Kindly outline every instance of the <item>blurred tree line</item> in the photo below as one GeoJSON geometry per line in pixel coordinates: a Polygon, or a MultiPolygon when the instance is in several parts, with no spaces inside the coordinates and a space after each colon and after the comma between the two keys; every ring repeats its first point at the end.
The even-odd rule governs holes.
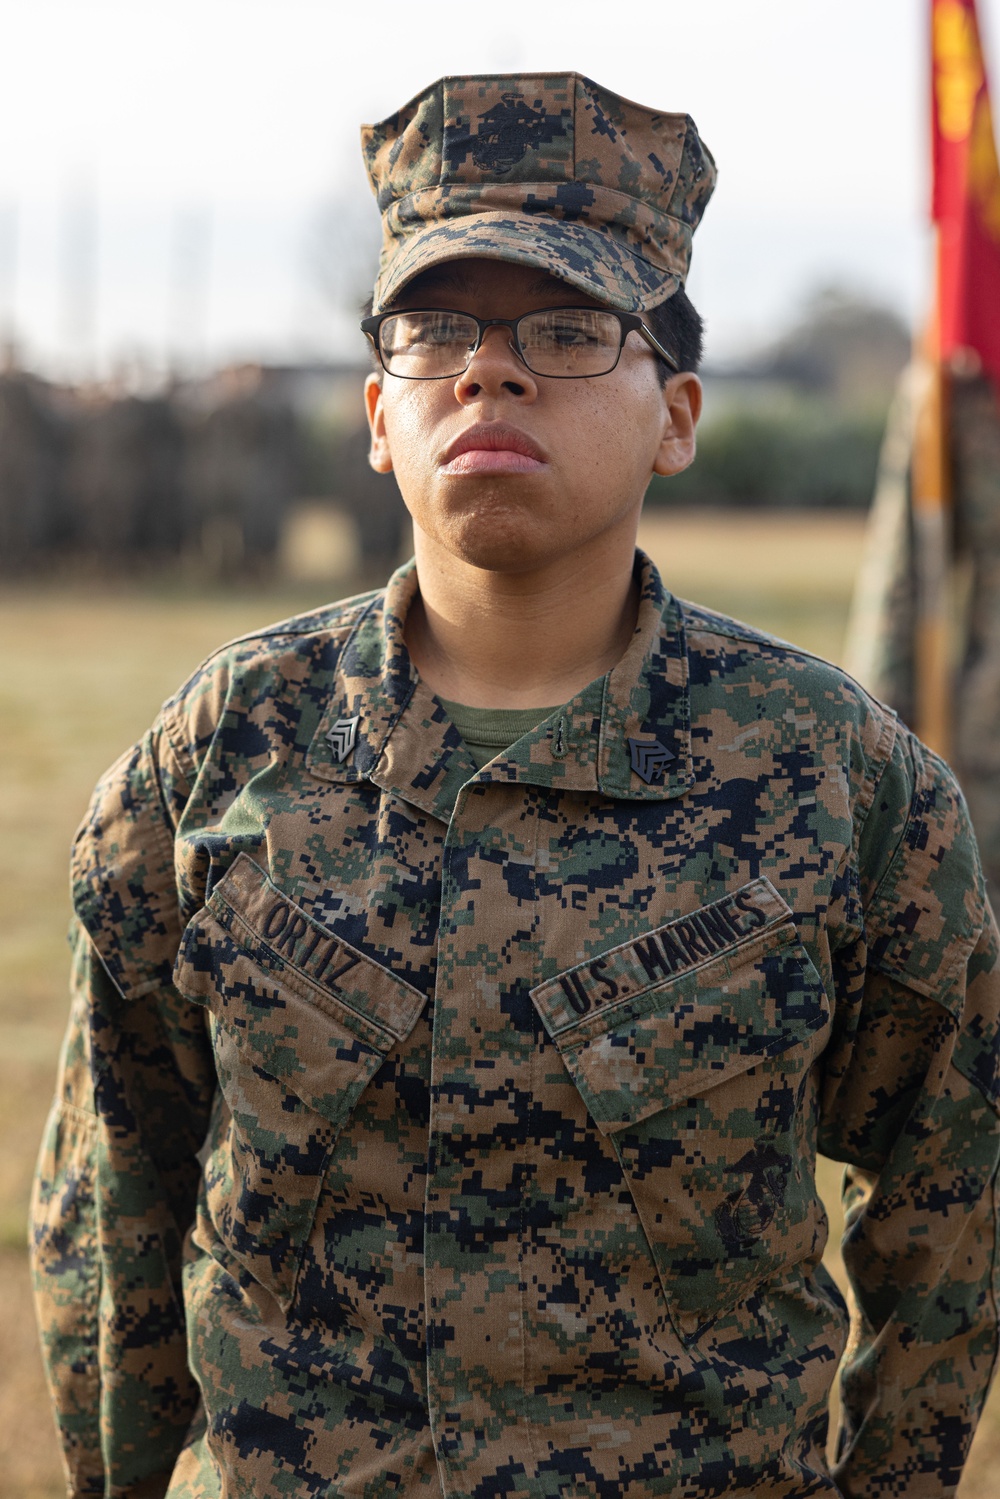
{"type": "Polygon", "coordinates": [[[375,571],[397,562],[404,529],[403,506],[393,481],[372,472],[367,462],[367,433],[304,389],[310,382],[324,395],[346,386],[359,413],[362,374],[357,368],[283,369],[247,365],[150,395],[107,388],[60,387],[14,367],[0,374],[0,575],[10,576],[75,569],[112,573],[182,565],[210,578],[250,577],[270,569],[295,503],[310,495],[335,504],[353,518],[363,564],[375,571]]]}
{"type": "Polygon", "coordinates": [[[888,405],[900,373],[909,358],[911,338],[901,319],[887,308],[841,289],[828,287],[811,298],[798,321],[779,340],[737,367],[706,372],[706,410],[699,432],[696,464],[672,479],[653,478],[648,502],[665,505],[771,506],[866,508],[871,499],[888,405]]]}
{"type": "MultiPolygon", "coordinates": [[[[350,519],[361,573],[381,578],[398,562],[407,520],[394,480],[369,468],[359,366],[267,367],[248,365],[148,394],[110,386],[86,389],[57,386],[10,365],[0,376],[0,576],[81,567],[119,573],[181,565],[215,578],[254,576],[270,569],[297,503],[325,506],[350,519]]],[[[887,404],[909,352],[909,335],[896,315],[859,297],[831,289],[814,297],[797,323],[778,341],[741,366],[706,372],[707,402],[696,465],[673,479],[654,479],[649,498],[654,505],[867,506],[871,497],[887,404]]]]}

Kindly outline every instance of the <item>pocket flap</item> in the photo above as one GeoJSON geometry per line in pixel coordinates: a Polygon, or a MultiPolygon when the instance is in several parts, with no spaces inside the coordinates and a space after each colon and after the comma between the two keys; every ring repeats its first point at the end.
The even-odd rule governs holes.
{"type": "Polygon", "coordinates": [[[249,1061],[281,1081],[309,1106],[333,1120],[345,1116],[388,1052],[410,1033],[426,1001],[419,991],[311,918],[277,888],[249,856],[242,853],[185,930],[175,970],[175,985],[186,998],[209,1007],[249,1061]]]}
{"type": "Polygon", "coordinates": [[[637,1123],[662,1109],[696,1096],[815,1035],[829,1024],[829,1007],[822,981],[800,941],[789,908],[766,879],[759,879],[726,897],[556,977],[532,991],[533,1000],[595,1122],[606,1133],[637,1123]]]}

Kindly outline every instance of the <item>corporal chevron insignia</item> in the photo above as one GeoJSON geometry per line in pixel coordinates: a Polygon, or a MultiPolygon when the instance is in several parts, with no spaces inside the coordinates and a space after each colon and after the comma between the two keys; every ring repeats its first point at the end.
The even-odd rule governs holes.
{"type": "Polygon", "coordinates": [[[662,775],[667,765],[677,757],[656,738],[637,738],[629,737],[628,742],[632,769],[645,783],[650,784],[662,775]]]}
{"type": "Polygon", "coordinates": [[[338,763],[343,763],[355,747],[360,716],[356,716],[352,718],[338,719],[327,733],[326,737],[338,763]]]}

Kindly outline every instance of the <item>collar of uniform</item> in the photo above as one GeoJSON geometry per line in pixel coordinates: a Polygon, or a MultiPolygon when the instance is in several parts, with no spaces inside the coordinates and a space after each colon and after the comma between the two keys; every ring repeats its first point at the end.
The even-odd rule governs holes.
{"type": "Polygon", "coordinates": [[[434,694],[418,676],[404,643],[404,621],[419,584],[412,559],[390,578],[383,596],[377,596],[357,621],[341,652],[328,706],[314,735],[307,757],[308,768],[323,779],[349,783],[370,780],[447,822],[461,786],[475,775],[475,766],[463,741],[434,694]],[[355,748],[345,761],[339,764],[326,736],[338,720],[358,718],[355,748]]]}
{"type": "Polygon", "coordinates": [[[639,609],[634,635],[621,661],[603,678],[597,679],[567,704],[562,713],[565,752],[558,754],[560,715],[554,714],[480,774],[483,780],[524,782],[570,790],[595,791],[608,796],[638,800],[662,800],[680,796],[693,784],[687,654],[682,621],[677,603],[664,587],[652,560],[637,549],[634,574],[639,587],[639,609]],[[648,785],[632,770],[629,737],[658,740],[673,756],[664,774],[648,785]]]}
{"type": "Polygon", "coordinates": [[[646,800],[670,799],[684,794],[693,784],[688,655],[681,611],[674,597],[666,590],[651,559],[637,549],[635,574],[641,591],[636,629],[628,650],[607,678],[602,724],[599,768],[600,788],[606,795],[646,800]],[[652,784],[646,784],[632,769],[629,738],[656,739],[674,756],[664,774],[652,784]]]}
{"type": "MultiPolygon", "coordinates": [[[[627,651],[612,671],[590,685],[478,775],[483,781],[528,783],[640,800],[662,800],[682,795],[692,782],[687,658],[680,612],[650,559],[638,550],[634,569],[640,592],[636,629],[627,651]],[[628,738],[657,739],[674,756],[662,778],[648,785],[632,770],[628,738]]],[[[312,741],[307,762],[312,772],[326,779],[352,783],[368,779],[445,821],[450,817],[459,789],[477,773],[471,756],[438,700],[414,670],[403,640],[404,620],[418,586],[412,561],[391,577],[383,600],[376,599],[358,621],[342,652],[329,706],[312,741]],[[359,717],[355,750],[345,763],[337,763],[326,737],[336,720],[359,717]]]]}

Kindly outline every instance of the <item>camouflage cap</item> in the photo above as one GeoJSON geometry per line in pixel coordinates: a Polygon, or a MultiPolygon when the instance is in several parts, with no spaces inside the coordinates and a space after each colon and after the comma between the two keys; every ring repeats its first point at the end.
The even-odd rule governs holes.
{"type": "Polygon", "coordinates": [[[658,305],[684,284],[690,261],[692,236],[715,186],[715,164],[689,115],[664,113],[628,101],[577,73],[447,77],[434,83],[382,123],[361,128],[364,157],[382,215],[383,243],[373,309],[380,312],[419,272],[452,259],[477,256],[537,266],[617,309],[639,312],[658,305]]]}

